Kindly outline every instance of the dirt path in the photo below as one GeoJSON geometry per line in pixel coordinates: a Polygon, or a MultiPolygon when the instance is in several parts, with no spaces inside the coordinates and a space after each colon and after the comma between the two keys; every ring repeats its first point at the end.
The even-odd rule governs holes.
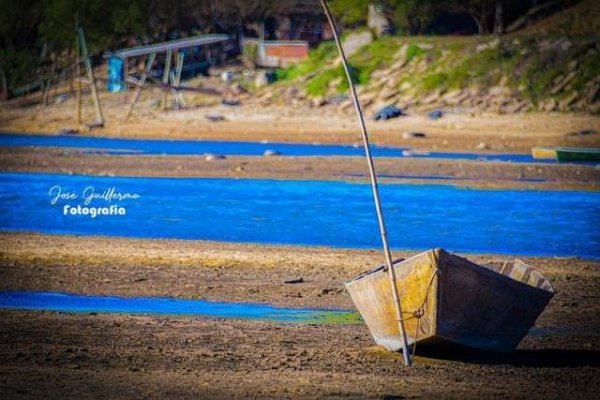
{"type": "MultiPolygon", "coordinates": [[[[0,395],[4,398],[99,398],[164,397],[197,398],[256,397],[297,398],[335,397],[366,398],[420,397],[429,398],[597,398],[600,394],[600,302],[600,263],[571,259],[529,258],[525,260],[548,276],[558,292],[518,351],[502,356],[459,350],[443,352],[422,348],[414,368],[402,367],[401,357],[375,348],[365,325],[293,325],[218,319],[0,311],[0,395]]],[[[78,237],[0,233],[0,290],[45,290],[130,296],[165,296],[273,303],[278,305],[352,308],[350,299],[342,289],[344,281],[381,262],[379,251],[249,245],[190,241],[143,240],[96,237],[78,237]],[[305,283],[289,285],[282,281],[303,276],[305,283]]],[[[468,256],[476,261],[508,258],[503,256],[468,256]]]]}

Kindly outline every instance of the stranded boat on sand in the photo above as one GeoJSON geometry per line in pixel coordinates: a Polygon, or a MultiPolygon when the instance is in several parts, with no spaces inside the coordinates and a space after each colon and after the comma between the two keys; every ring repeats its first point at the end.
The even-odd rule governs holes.
{"type": "MultiPolygon", "coordinates": [[[[479,265],[440,249],[427,251],[405,260],[394,262],[397,288],[402,305],[402,314],[408,345],[419,343],[451,342],[479,349],[504,352],[513,350],[522,340],[554,294],[552,286],[547,279],[531,267],[519,260],[493,265],[479,265]]],[[[376,343],[392,351],[399,351],[402,347],[402,340],[396,319],[395,304],[391,294],[387,268],[383,266],[358,277],[346,284],[348,292],[367,325],[376,343]]]]}
{"type": "Polygon", "coordinates": [[[325,0],[320,0],[340,55],[360,126],[368,165],[378,222],[386,261],[386,265],[361,276],[348,283],[346,287],[377,343],[393,351],[402,350],[405,365],[411,365],[408,345],[420,342],[448,341],[486,350],[509,351],[515,348],[526,334],[553,295],[552,287],[546,278],[519,260],[498,266],[481,266],[439,249],[425,252],[400,262],[392,261],[380,199],[377,178],[371,154],[367,129],[347,61],[333,21],[325,0]]]}

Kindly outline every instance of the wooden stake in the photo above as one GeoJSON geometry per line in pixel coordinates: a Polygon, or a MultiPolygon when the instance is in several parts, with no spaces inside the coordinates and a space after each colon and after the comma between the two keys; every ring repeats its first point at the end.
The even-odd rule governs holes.
{"type": "Polygon", "coordinates": [[[76,35],[76,41],[75,52],[76,62],[75,66],[76,70],[74,79],[76,80],[76,104],[77,124],[80,125],[82,120],[82,114],[81,110],[82,106],[82,86],[81,81],[77,78],[80,78],[81,72],[81,68],[80,61],[81,63],[80,54],[81,56],[79,41],[80,41],[79,36],[80,35],[76,35]]]}
{"type": "MultiPolygon", "coordinates": [[[[175,86],[179,87],[181,82],[181,78],[184,60],[185,54],[181,51],[179,51],[177,57],[176,75],[175,80],[175,86]]],[[[182,91],[178,89],[176,92],[177,94],[177,100],[180,108],[185,107],[185,100],[182,91]]]]}
{"type": "Polygon", "coordinates": [[[85,66],[88,79],[90,83],[90,87],[94,103],[95,111],[97,120],[96,121],[96,125],[103,126],[104,122],[101,106],[97,90],[91,63],[87,49],[84,33],[82,28],[78,29],[79,38],[79,42],[81,49],[83,59],[85,66]]]}
{"type": "Polygon", "coordinates": [[[134,93],[133,98],[128,111],[124,119],[125,123],[129,118],[132,113],[136,103],[138,100],[142,89],[154,62],[156,57],[156,53],[151,53],[147,61],[145,69],[141,77],[136,84],[137,85],[134,93]]]}
{"type": "Polygon", "coordinates": [[[393,297],[396,308],[396,314],[399,330],[401,336],[403,357],[405,365],[409,366],[411,362],[402,314],[402,310],[396,282],[396,278],[387,236],[387,232],[379,194],[377,178],[371,154],[367,129],[364,118],[352,79],[344,51],[338,36],[329,8],[324,0],[320,0],[322,6],[333,33],[334,39],[341,57],[343,65],[348,82],[355,109],[360,126],[362,135],[363,143],[368,164],[373,195],[375,204],[382,242],[389,274],[393,297]]]}
{"type": "MultiPolygon", "coordinates": [[[[169,84],[169,76],[171,63],[172,53],[172,49],[168,49],[166,53],[166,57],[162,83],[168,86],[169,84]]],[[[165,110],[167,107],[168,98],[169,92],[169,88],[165,88],[163,94],[161,105],[161,110],[165,110]]]]}

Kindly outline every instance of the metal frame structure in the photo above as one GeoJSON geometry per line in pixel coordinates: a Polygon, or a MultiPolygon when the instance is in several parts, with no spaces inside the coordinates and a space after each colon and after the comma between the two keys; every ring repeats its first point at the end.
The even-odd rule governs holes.
{"type": "Polygon", "coordinates": [[[134,83],[136,87],[124,119],[125,123],[131,115],[140,96],[141,92],[147,80],[158,53],[166,53],[165,62],[161,84],[164,91],[161,101],[161,110],[166,110],[168,103],[168,97],[170,92],[179,107],[184,102],[183,97],[177,89],[180,83],[184,60],[184,54],[177,50],[193,47],[207,46],[209,51],[211,45],[223,43],[230,39],[228,35],[220,34],[212,34],[210,35],[203,35],[143,46],[124,49],[113,52],[107,55],[119,57],[123,60],[126,69],[125,74],[126,81],[134,83]],[[128,75],[127,70],[128,58],[147,56],[146,64],[144,71],[138,80],[133,77],[128,75]],[[175,51],[177,52],[176,67],[174,73],[171,70],[172,59],[175,51]]]}

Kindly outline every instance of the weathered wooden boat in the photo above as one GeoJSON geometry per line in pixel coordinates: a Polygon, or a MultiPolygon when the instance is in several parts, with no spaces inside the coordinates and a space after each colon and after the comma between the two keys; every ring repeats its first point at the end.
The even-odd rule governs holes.
{"type": "Polygon", "coordinates": [[[600,161],[600,148],[585,148],[563,147],[558,147],[555,149],[557,161],[600,161]]]}
{"type": "MultiPolygon", "coordinates": [[[[408,345],[419,343],[451,342],[479,349],[504,352],[513,350],[525,336],[553,295],[553,288],[547,279],[531,267],[519,260],[498,264],[480,265],[440,249],[427,251],[402,261],[393,262],[408,345]]],[[[347,283],[346,287],[354,303],[367,325],[376,343],[392,351],[402,350],[402,343],[387,267],[383,266],[364,274],[347,283]]]]}
{"type": "Polygon", "coordinates": [[[534,147],[531,149],[532,157],[535,159],[545,159],[556,160],[557,158],[556,149],[553,147],[534,147]]]}

